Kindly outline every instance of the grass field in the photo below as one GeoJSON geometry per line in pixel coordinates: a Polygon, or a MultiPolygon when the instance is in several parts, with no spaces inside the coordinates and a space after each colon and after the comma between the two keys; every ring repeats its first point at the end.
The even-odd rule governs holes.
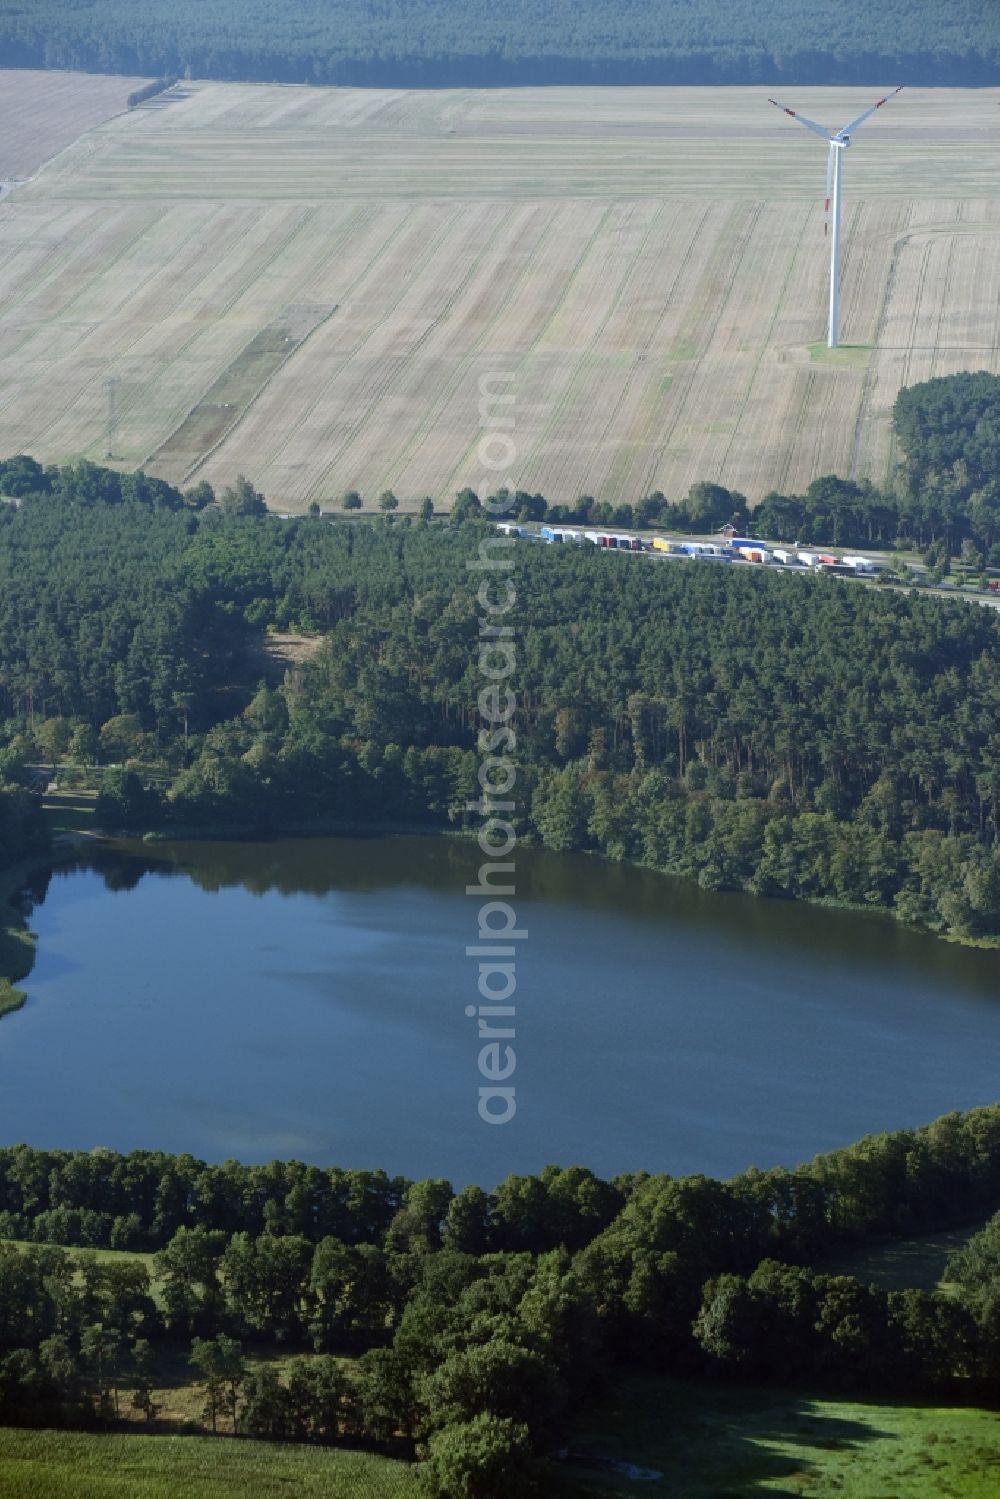
{"type": "Polygon", "coordinates": [[[873,1283],[887,1291],[908,1289],[947,1290],[947,1283],[944,1279],[946,1263],[951,1254],[964,1247],[968,1240],[985,1226],[980,1222],[968,1227],[934,1232],[891,1241],[881,1245],[868,1246],[830,1260],[817,1263],[813,1269],[826,1274],[854,1276],[864,1283],[873,1283]]]}
{"type": "MultiPolygon", "coordinates": [[[[992,1499],[1000,1466],[1000,1421],[992,1412],[816,1400],[759,1391],[740,1391],[648,1379],[624,1380],[613,1400],[592,1415],[573,1449],[653,1467],[663,1477],[639,1483],[575,1465],[553,1467],[551,1493],[575,1497],[621,1494],[669,1495],[671,1499],[801,1499],[992,1499]]],[[[241,1499],[250,1492],[258,1499],[293,1493],[305,1499],[405,1499],[416,1492],[411,1473],[404,1465],[365,1454],[190,1437],[102,1436],[0,1429],[0,1490],[7,1499],[241,1499]]]]}
{"type": "MultiPolygon", "coordinates": [[[[177,482],[251,475],[277,508],[294,510],[358,487],[369,505],[388,486],[407,504],[489,481],[478,462],[480,377],[509,372],[517,460],[502,477],[559,501],[585,493],[632,501],[657,486],[675,497],[697,478],[719,479],[756,498],[772,487],[795,490],[823,471],[883,477],[892,461],[888,413],[900,384],[968,367],[1000,369],[1000,199],[995,168],[998,91],[906,91],[859,133],[845,172],[844,344],[833,359],[824,350],[827,262],[821,208],[826,166],[823,144],[769,107],[759,88],[397,92],[196,83],[92,129],[0,207],[0,454],[28,449],[51,461],[77,454],[147,467],[177,482]],[[109,426],[108,381],[115,381],[116,414],[109,426]]],[[[840,124],[870,100],[870,91],[802,89],[791,102],[813,117],[840,124]]]]}
{"type": "Polygon", "coordinates": [[[635,1463],[663,1474],[660,1480],[640,1483],[583,1469],[576,1487],[581,1494],[639,1493],[676,1499],[748,1499],[758,1495],[794,1499],[924,1499],[991,1499],[1000,1485],[1000,1417],[990,1411],[811,1399],[793,1394],[636,1378],[622,1381],[611,1400],[588,1418],[574,1443],[574,1450],[635,1463]]]}
{"type": "Polygon", "coordinates": [[[259,1442],[183,1437],[102,1436],[0,1429],[0,1491],[6,1499],[245,1499],[279,1499],[293,1494],[298,1499],[402,1499],[416,1492],[408,1467],[364,1453],[278,1446],[259,1442]]]}

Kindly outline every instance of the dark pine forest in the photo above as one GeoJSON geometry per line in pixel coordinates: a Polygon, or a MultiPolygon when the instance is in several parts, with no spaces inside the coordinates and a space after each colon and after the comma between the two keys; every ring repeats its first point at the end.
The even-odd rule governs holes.
{"type": "Polygon", "coordinates": [[[986,85],[1000,79],[1000,13],[976,0],[888,0],[877,8],[852,0],[835,7],[807,0],[635,0],[612,8],[592,0],[557,0],[545,5],[517,0],[499,8],[482,0],[386,0],[284,0],[279,6],[256,0],[0,0],[0,66],[74,68],[100,72],[302,83],[424,87],[570,84],[885,83],[899,78],[913,84],[986,85]]]}
{"type": "MultiPolygon", "coordinates": [[[[245,479],[216,500],[207,484],[183,494],[161,481],[80,464],[45,470],[24,457],[0,465],[0,482],[21,504],[0,506],[0,772],[10,784],[9,816],[28,812],[22,788],[33,764],[69,761],[102,778],[98,818],[109,829],[264,833],[365,827],[460,828],[478,791],[479,612],[466,564],[493,533],[474,495],[459,495],[448,522],[387,515],[373,523],[273,516],[245,479]],[[311,659],[268,684],[259,647],[268,628],[320,636],[311,659]]],[[[888,908],[901,920],[970,939],[1000,936],[1000,615],[966,602],[821,576],[675,563],[512,542],[517,606],[517,713],[509,750],[517,766],[519,833],[556,850],[589,850],[695,878],[704,887],[888,908]]],[[[902,528],[937,530],[944,553],[973,524],[984,548],[994,525],[989,413],[977,410],[993,376],[924,387],[925,412],[898,498],[885,499],[902,528]],[[953,400],[958,390],[975,420],[982,474],[953,400]]],[[[849,513],[873,497],[840,495],[849,513]]]]}

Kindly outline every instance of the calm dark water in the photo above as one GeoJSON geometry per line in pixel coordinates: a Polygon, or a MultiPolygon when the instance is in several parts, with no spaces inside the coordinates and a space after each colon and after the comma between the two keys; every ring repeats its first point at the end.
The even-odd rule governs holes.
{"type": "Polygon", "coordinates": [[[40,940],[26,1009],[0,1022],[0,1140],[55,1147],[155,1147],[213,1159],[285,1157],[490,1184],[509,1172],[582,1161],[602,1174],[637,1168],[727,1175],[750,1165],[791,1164],[875,1130],[911,1125],[1000,1097],[1000,959],[903,930],[887,919],[700,891],[688,883],[578,857],[519,851],[516,910],[530,937],[521,945],[517,996],[517,1115],[509,1125],[490,1128],[478,1119],[477,1039],[464,1007],[477,1001],[477,971],[464,948],[476,939],[477,901],[463,894],[479,863],[475,847],[450,840],[405,838],[165,846],[103,853],[91,865],[53,874],[31,918],[40,940]]]}

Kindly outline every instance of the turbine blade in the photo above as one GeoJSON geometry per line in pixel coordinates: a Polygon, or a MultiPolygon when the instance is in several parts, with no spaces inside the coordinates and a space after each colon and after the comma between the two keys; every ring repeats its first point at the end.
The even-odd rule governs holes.
{"type": "Polygon", "coordinates": [[[898,94],[905,87],[901,85],[891,93],[881,99],[863,113],[843,127],[837,134],[835,138],[840,139],[849,134],[861,124],[898,94]]]}
{"type": "Polygon", "coordinates": [[[832,193],[833,189],[833,178],[835,166],[835,159],[834,152],[835,148],[831,147],[828,157],[826,196],[824,208],[824,235],[829,234],[832,193]]]}
{"type": "Polygon", "coordinates": [[[828,141],[832,141],[834,137],[829,131],[822,126],[773,99],[769,97],[768,102],[778,108],[804,126],[828,141]]]}

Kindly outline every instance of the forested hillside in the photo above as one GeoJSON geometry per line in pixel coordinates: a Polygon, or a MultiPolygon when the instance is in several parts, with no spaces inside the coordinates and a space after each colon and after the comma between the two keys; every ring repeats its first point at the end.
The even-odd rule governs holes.
{"type": "Polygon", "coordinates": [[[324,84],[442,86],[578,83],[882,83],[899,78],[911,83],[985,84],[1000,80],[1000,16],[994,6],[963,0],[943,6],[931,0],[890,0],[877,8],[852,0],[834,8],[813,0],[647,0],[609,7],[592,0],[518,1],[499,8],[482,0],[391,0],[380,6],[365,0],[284,0],[278,7],[261,0],[139,0],[0,0],[0,59],[5,66],[78,68],[91,71],[324,84]]]}
{"type": "MultiPolygon", "coordinates": [[[[1000,617],[990,610],[822,577],[776,576],[521,544],[513,547],[518,633],[516,752],[519,831],[557,850],[588,849],[696,878],[703,886],[888,907],[904,920],[964,936],[1000,935],[1000,617]]],[[[311,830],[361,824],[460,825],[477,790],[478,610],[465,565],[492,530],[473,509],[462,523],[281,521],[244,480],[211,506],[207,485],[184,495],[164,484],[83,464],[45,472],[21,459],[0,467],[3,483],[21,488],[21,509],[0,508],[0,765],[12,780],[37,757],[109,765],[99,812],[106,825],[133,829],[311,830]],[[278,688],[261,685],[257,647],[267,626],[325,635],[317,655],[278,688]]]]}

